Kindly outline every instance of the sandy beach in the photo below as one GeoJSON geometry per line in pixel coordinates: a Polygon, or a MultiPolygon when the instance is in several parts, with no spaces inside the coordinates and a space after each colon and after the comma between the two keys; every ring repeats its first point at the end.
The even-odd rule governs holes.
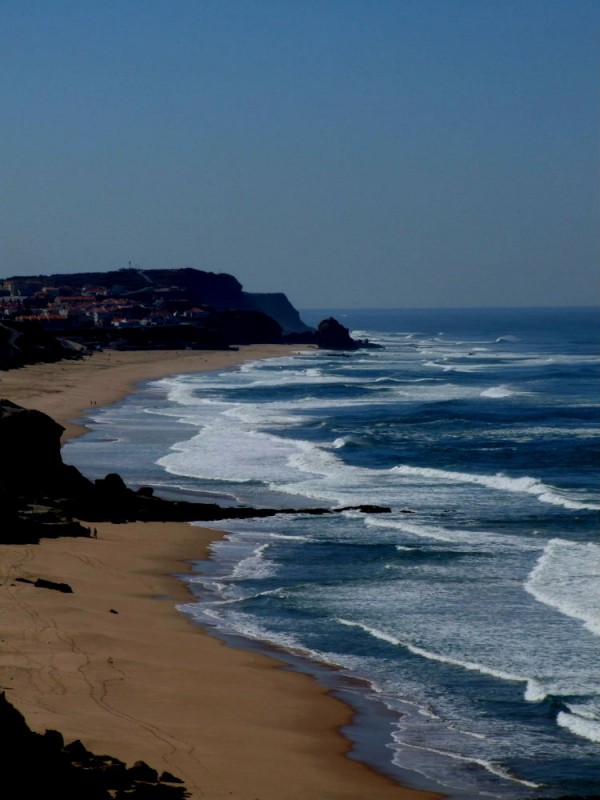
{"type": "MultiPolygon", "coordinates": [[[[187,562],[204,557],[219,531],[178,523],[135,523],[120,525],[100,523],[97,538],[44,540],[38,545],[0,546],[0,686],[36,731],[58,728],[67,741],[79,738],[89,749],[118,757],[129,764],[141,759],[160,771],[167,770],[182,778],[192,798],[255,800],[430,798],[436,795],[406,789],[345,756],[350,746],[338,729],[350,720],[351,710],[320,687],[313,678],[289,671],[274,658],[230,647],[188,622],[175,606],[190,597],[184,583],[173,575],[188,571],[187,562]],[[15,582],[17,577],[68,582],[74,593],[65,594],[15,582]]],[[[104,406],[121,399],[141,381],[178,373],[226,368],[247,360],[290,354],[299,348],[260,345],[229,352],[100,352],[83,361],[40,364],[0,374],[0,397],[46,412],[66,427],[65,438],[82,434],[84,427],[74,422],[93,405],[104,406]]]]}

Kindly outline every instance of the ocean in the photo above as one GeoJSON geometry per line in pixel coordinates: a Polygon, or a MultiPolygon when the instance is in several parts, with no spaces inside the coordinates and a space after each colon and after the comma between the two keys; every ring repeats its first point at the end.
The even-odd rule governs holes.
{"type": "Polygon", "coordinates": [[[197,563],[188,581],[196,598],[180,610],[191,618],[234,644],[274,650],[295,669],[311,672],[357,710],[345,733],[354,743],[353,755],[406,784],[442,791],[454,798],[545,798],[600,795],[600,561],[599,516],[600,363],[598,356],[600,309],[358,310],[302,311],[309,325],[333,314],[359,338],[368,338],[382,347],[342,354],[299,347],[300,355],[250,363],[228,371],[181,375],[148,383],[119,404],[90,411],[91,433],[64,446],[63,457],[92,478],[117,470],[132,486],[151,485],[164,496],[219,503],[283,507],[385,505],[392,513],[368,514],[351,511],[325,516],[298,515],[218,522],[229,535],[213,544],[211,560],[197,563]]]}

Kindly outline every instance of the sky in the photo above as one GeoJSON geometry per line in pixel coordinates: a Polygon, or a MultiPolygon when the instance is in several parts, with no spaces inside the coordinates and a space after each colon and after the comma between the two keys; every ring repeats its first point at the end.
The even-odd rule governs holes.
{"type": "Polygon", "coordinates": [[[297,308],[525,306],[586,305],[598,303],[600,0],[0,0],[0,276],[117,269],[133,265],[142,269],[190,267],[236,275],[248,292],[284,291],[297,308]]]}

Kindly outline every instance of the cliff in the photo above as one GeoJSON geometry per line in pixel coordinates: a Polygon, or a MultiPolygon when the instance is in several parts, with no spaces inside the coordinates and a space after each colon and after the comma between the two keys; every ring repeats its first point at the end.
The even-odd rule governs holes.
{"type": "Polygon", "coordinates": [[[302,322],[297,311],[283,293],[249,293],[244,291],[241,283],[232,275],[225,273],[216,273],[192,268],[143,270],[131,268],[102,272],[87,272],[13,277],[5,279],[5,283],[19,285],[19,291],[33,293],[46,287],[55,287],[63,294],[81,295],[92,287],[101,288],[108,296],[139,301],[164,303],[167,299],[180,304],[182,308],[194,306],[208,306],[216,311],[243,310],[260,311],[274,319],[281,327],[283,333],[301,333],[311,329],[302,322]]]}
{"type": "Polygon", "coordinates": [[[300,317],[299,313],[290,302],[285,294],[281,293],[244,293],[251,306],[276,320],[282,328],[283,334],[302,333],[313,331],[310,327],[304,323],[300,317]]]}

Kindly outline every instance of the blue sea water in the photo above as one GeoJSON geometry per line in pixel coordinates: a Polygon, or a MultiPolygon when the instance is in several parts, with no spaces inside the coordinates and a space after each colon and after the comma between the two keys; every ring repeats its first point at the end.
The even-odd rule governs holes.
{"type": "Polygon", "coordinates": [[[384,347],[343,354],[305,349],[300,355],[250,363],[224,372],[183,375],[147,384],[120,404],[93,412],[92,433],[65,446],[64,457],[92,477],[117,469],[130,483],[154,485],[162,494],[233,504],[291,507],[381,504],[392,508],[391,514],[363,514],[353,511],[322,517],[301,515],[219,523],[230,535],[213,545],[211,561],[198,563],[189,583],[197,598],[182,611],[224,637],[278,648],[298,668],[315,671],[360,712],[347,734],[355,741],[355,754],[406,783],[443,791],[455,798],[543,798],[600,795],[600,639],[599,443],[600,436],[598,339],[600,312],[596,309],[304,311],[309,325],[332,313],[358,336],[371,339],[384,347]]]}

